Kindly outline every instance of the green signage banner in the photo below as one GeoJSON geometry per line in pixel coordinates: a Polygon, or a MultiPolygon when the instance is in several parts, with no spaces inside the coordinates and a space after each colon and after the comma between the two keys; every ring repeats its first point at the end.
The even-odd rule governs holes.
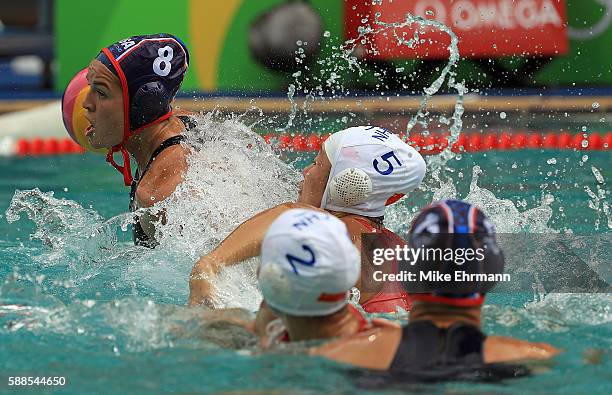
{"type": "MultiPolygon", "coordinates": [[[[56,87],[60,92],[74,74],[88,65],[102,47],[131,35],[167,32],[179,36],[190,48],[191,64],[182,90],[215,93],[277,91],[285,90],[294,71],[274,71],[256,61],[249,47],[249,31],[254,21],[267,11],[288,2],[284,0],[226,0],[222,1],[194,0],[146,0],[107,0],[103,2],[85,2],[70,0],[57,0],[55,10],[56,49],[58,69],[56,87]]],[[[523,79],[521,83],[527,86],[609,85],[612,81],[612,29],[610,25],[612,17],[612,0],[567,0],[567,9],[570,43],[570,53],[537,66],[528,79],[523,79]]],[[[332,46],[342,43],[344,35],[344,5],[342,0],[312,0],[308,2],[320,16],[324,35],[318,58],[323,59],[330,57],[332,46]]],[[[466,79],[471,86],[496,86],[495,79],[486,76],[486,68],[466,58],[459,65],[458,79],[466,79]]],[[[526,59],[506,59],[498,61],[509,72],[515,71],[517,65],[525,65],[526,59]]],[[[407,74],[415,67],[415,61],[399,61],[407,74]]],[[[316,60],[312,72],[318,72],[316,60]]]]}

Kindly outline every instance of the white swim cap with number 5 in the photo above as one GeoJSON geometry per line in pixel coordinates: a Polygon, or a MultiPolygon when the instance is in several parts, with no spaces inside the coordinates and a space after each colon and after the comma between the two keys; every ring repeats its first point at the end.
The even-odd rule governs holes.
{"type": "Polygon", "coordinates": [[[331,165],[330,175],[322,199],[321,208],[371,217],[378,217],[384,215],[385,206],[393,203],[419,186],[424,177],[426,169],[425,161],[415,149],[404,142],[396,135],[381,127],[369,126],[360,126],[346,129],[333,134],[324,142],[324,148],[331,165]]]}

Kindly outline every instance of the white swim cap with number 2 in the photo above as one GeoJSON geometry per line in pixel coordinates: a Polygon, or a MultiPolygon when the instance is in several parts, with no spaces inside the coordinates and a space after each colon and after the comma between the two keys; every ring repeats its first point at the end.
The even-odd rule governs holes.
{"type": "Polygon", "coordinates": [[[347,229],[344,223],[328,213],[305,209],[291,209],[280,215],[270,226],[263,240],[261,251],[261,262],[258,275],[259,287],[267,304],[278,311],[295,316],[322,316],[331,314],[339,310],[348,303],[347,293],[355,285],[361,274],[361,262],[359,253],[349,237],[347,229]]]}

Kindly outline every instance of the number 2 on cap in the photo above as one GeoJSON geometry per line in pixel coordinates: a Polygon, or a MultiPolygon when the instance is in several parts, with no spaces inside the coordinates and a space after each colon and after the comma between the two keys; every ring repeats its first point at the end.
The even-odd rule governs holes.
{"type": "Polygon", "coordinates": [[[315,255],[311,248],[306,245],[302,245],[303,249],[310,254],[309,260],[305,260],[297,257],[290,254],[286,254],[286,257],[293,270],[296,275],[300,275],[295,264],[299,264],[307,266],[313,266],[315,263],[315,255]]]}
{"type": "Polygon", "coordinates": [[[400,162],[393,151],[389,151],[391,152],[386,153],[381,156],[382,161],[386,162],[388,166],[386,170],[381,170],[378,166],[379,162],[378,159],[374,159],[373,164],[374,169],[380,174],[383,175],[388,175],[392,173],[394,169],[393,165],[390,161],[389,159],[392,158],[394,159],[398,166],[402,166],[401,162],[400,162]]]}

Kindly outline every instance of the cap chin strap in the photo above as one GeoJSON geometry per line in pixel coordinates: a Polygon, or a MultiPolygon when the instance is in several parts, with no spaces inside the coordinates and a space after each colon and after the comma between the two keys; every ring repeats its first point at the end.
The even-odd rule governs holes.
{"type": "Polygon", "coordinates": [[[124,183],[127,187],[132,184],[133,180],[131,173],[130,157],[128,152],[122,144],[120,144],[109,149],[106,157],[106,161],[112,165],[116,170],[123,174],[124,179],[124,183]],[[115,152],[121,152],[123,159],[123,167],[116,163],[113,156],[115,152]]]}
{"type": "Polygon", "coordinates": [[[127,150],[124,146],[125,142],[131,137],[137,134],[146,128],[161,122],[169,118],[173,113],[172,109],[168,113],[157,119],[131,132],[127,133],[121,143],[109,149],[105,160],[112,165],[116,169],[123,174],[124,180],[124,184],[129,187],[133,182],[129,152],[127,150]],[[114,159],[114,153],[121,152],[123,159],[123,166],[119,166],[114,159]]]}
{"type": "Polygon", "coordinates": [[[124,73],[119,64],[112,54],[107,48],[101,49],[110,61],[117,72],[121,84],[122,90],[124,115],[123,130],[123,138],[121,143],[110,148],[107,153],[106,160],[110,164],[123,175],[125,186],[131,186],[133,179],[131,169],[130,156],[128,151],[124,146],[125,142],[131,137],[148,127],[161,122],[169,118],[173,113],[172,109],[166,114],[155,120],[132,131],[130,131],[129,111],[130,107],[127,80],[124,73]],[[123,166],[119,165],[114,159],[114,153],[121,152],[123,159],[123,166]]]}

